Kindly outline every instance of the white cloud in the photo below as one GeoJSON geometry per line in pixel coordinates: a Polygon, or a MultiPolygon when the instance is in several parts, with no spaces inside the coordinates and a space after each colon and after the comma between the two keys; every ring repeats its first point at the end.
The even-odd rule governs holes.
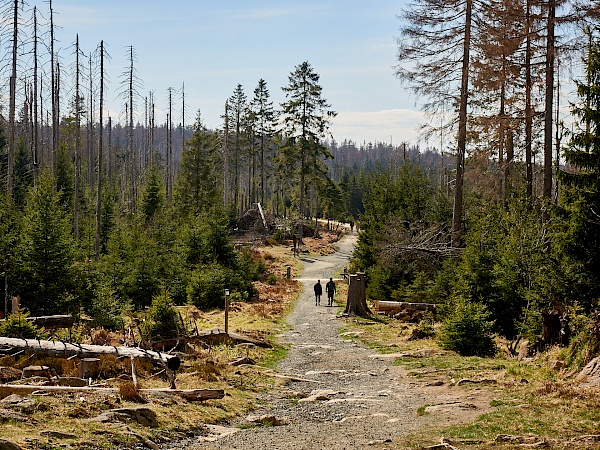
{"type": "Polygon", "coordinates": [[[368,112],[354,112],[350,111],[340,112],[334,120],[330,131],[338,142],[348,139],[358,143],[367,142],[391,142],[398,143],[403,142],[418,143],[419,127],[426,119],[425,115],[419,111],[407,109],[391,109],[368,112]]]}

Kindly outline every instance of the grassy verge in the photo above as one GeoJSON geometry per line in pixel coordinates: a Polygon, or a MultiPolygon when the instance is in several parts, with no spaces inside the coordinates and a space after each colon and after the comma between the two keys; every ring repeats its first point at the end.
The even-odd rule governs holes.
{"type": "MultiPolygon", "coordinates": [[[[265,263],[268,273],[277,276],[274,284],[255,282],[260,298],[251,302],[232,303],[229,318],[229,329],[269,341],[274,346],[269,349],[254,347],[217,345],[209,348],[199,345],[189,349],[177,374],[176,383],[178,389],[223,389],[226,394],[223,399],[200,402],[191,402],[175,396],[146,397],[132,402],[118,393],[53,394],[28,396],[34,404],[6,407],[4,415],[0,404],[0,437],[10,440],[24,449],[93,449],[138,448],[146,439],[158,444],[188,437],[192,434],[206,434],[204,424],[226,423],[234,418],[249,413],[260,401],[260,394],[280,386],[281,380],[264,374],[264,367],[274,367],[287,355],[287,348],[278,343],[277,336],[289,328],[284,319],[293,309],[301,289],[301,284],[285,278],[288,265],[294,276],[301,272],[301,259],[293,257],[289,244],[252,249],[265,263]],[[148,407],[157,415],[158,427],[147,427],[132,421],[124,423],[103,423],[93,419],[109,409],[148,407]],[[228,363],[241,356],[251,358],[259,367],[251,365],[233,366],[228,363]]],[[[180,311],[186,323],[193,317],[194,326],[199,329],[224,328],[223,310],[199,311],[189,307],[181,307],[180,311]]],[[[136,371],[141,388],[169,388],[169,381],[164,371],[139,363],[136,371]]],[[[40,363],[61,366],[65,376],[77,374],[75,362],[40,360],[25,357],[16,361],[10,358],[0,365],[16,365],[21,367],[40,363]]],[[[108,358],[100,363],[115,373],[112,379],[99,380],[104,386],[118,388],[123,381],[118,379],[128,373],[128,361],[121,362],[108,358]]],[[[317,240],[309,242],[314,253],[330,253],[330,242],[324,239],[320,251],[317,240]]],[[[0,387],[0,400],[11,394],[0,387]]]]}
{"type": "Polygon", "coordinates": [[[426,429],[395,442],[396,448],[421,448],[439,443],[442,436],[459,448],[465,448],[481,450],[491,448],[524,448],[534,446],[545,448],[600,448],[600,439],[585,437],[589,435],[597,435],[600,418],[600,389],[580,386],[573,381],[573,373],[555,369],[555,362],[561,358],[561,350],[554,348],[531,359],[523,360],[512,358],[502,351],[494,358],[462,357],[455,353],[441,350],[434,339],[408,340],[414,326],[384,317],[372,319],[351,318],[346,321],[343,331],[355,333],[347,335],[356,338],[381,353],[399,353],[393,364],[402,370],[403,375],[418,386],[424,387],[441,381],[449,392],[464,394],[464,398],[490,398],[488,411],[467,424],[447,426],[441,421],[436,423],[435,418],[426,412],[427,405],[422,405],[414,410],[417,416],[427,416],[432,419],[426,429]],[[483,383],[474,385],[460,380],[470,380],[483,383]]]}

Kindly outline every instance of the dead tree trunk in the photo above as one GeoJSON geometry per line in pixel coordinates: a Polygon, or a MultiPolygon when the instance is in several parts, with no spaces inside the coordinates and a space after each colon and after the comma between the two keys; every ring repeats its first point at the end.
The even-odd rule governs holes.
{"type": "Polygon", "coordinates": [[[73,344],[65,342],[30,339],[24,339],[0,337],[0,353],[12,353],[17,350],[22,350],[39,354],[60,357],[67,357],[77,356],[81,358],[92,358],[107,354],[114,355],[118,357],[132,357],[148,361],[165,367],[174,371],[178,369],[180,365],[180,360],[178,356],[134,347],[73,344]]]}
{"type": "Polygon", "coordinates": [[[349,276],[350,282],[348,292],[347,302],[344,314],[360,316],[361,317],[367,317],[372,314],[366,303],[365,275],[362,273],[357,273],[349,276]]]}

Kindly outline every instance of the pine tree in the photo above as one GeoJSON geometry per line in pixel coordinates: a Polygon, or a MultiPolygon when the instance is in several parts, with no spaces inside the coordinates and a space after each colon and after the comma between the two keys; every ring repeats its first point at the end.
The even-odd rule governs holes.
{"type": "Polygon", "coordinates": [[[260,79],[257,86],[254,91],[254,97],[251,102],[250,105],[254,120],[253,127],[258,138],[260,183],[260,201],[264,207],[267,196],[267,186],[269,171],[266,163],[271,160],[272,141],[275,131],[275,113],[273,107],[273,103],[270,99],[270,94],[264,79],[260,79]]]}
{"type": "Polygon", "coordinates": [[[320,142],[326,136],[331,120],[337,113],[329,109],[331,105],[322,96],[322,88],[319,84],[320,77],[308,62],[303,62],[297,66],[289,76],[289,85],[282,88],[288,100],[281,104],[285,137],[287,142],[283,149],[284,157],[292,170],[292,177],[299,180],[299,196],[298,211],[301,217],[305,217],[305,190],[307,186],[307,180],[312,180],[322,173],[323,164],[321,160],[332,157],[329,149],[320,142]]]}

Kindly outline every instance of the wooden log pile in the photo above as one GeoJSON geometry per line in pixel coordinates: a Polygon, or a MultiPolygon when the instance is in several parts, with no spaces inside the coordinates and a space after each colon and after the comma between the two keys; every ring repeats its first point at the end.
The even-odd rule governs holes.
{"type": "Polygon", "coordinates": [[[387,315],[406,322],[410,322],[414,323],[422,320],[425,312],[435,312],[437,308],[437,304],[388,301],[374,301],[374,309],[376,313],[387,315]]]}

